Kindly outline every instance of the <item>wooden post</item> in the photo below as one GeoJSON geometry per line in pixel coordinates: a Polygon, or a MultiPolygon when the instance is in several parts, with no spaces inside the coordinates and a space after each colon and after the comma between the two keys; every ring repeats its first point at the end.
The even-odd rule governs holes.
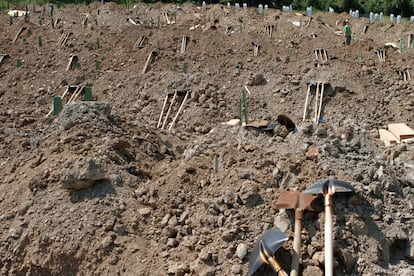
{"type": "Polygon", "coordinates": [[[169,130],[171,130],[175,123],[178,117],[181,112],[188,97],[189,93],[188,91],[187,91],[182,103],[173,120],[169,128],[169,130]]]}
{"type": "Polygon", "coordinates": [[[171,111],[173,104],[177,95],[177,90],[174,94],[174,95],[170,103],[166,116],[164,119],[164,121],[161,128],[164,129],[167,122],[167,120],[171,111]]]}
{"type": "Polygon", "coordinates": [[[316,124],[319,124],[319,121],[321,113],[322,106],[324,93],[324,88],[325,84],[323,81],[322,83],[321,86],[322,84],[320,99],[319,107],[318,112],[316,124]]]}
{"type": "Polygon", "coordinates": [[[315,95],[315,103],[314,118],[315,123],[316,121],[318,111],[318,107],[319,91],[319,84],[321,83],[317,82],[316,90],[315,95]]]}
{"type": "Polygon", "coordinates": [[[158,129],[161,126],[162,118],[164,111],[168,98],[168,93],[165,97],[162,108],[158,122],[157,127],[158,129]]]}
{"type": "Polygon", "coordinates": [[[328,61],[327,52],[324,48],[323,50],[325,63],[329,62],[328,61]]]}
{"type": "Polygon", "coordinates": [[[301,121],[305,121],[308,107],[308,102],[311,86],[311,84],[308,84],[307,89],[305,103],[303,115],[303,120],[301,121]]]}
{"type": "Polygon", "coordinates": [[[3,60],[4,60],[9,57],[9,54],[0,54],[0,67],[3,62],[3,60]]]}
{"type": "Polygon", "coordinates": [[[78,62],[78,57],[75,55],[74,55],[70,57],[66,70],[67,71],[74,67],[78,62]]]}
{"type": "Polygon", "coordinates": [[[144,74],[148,71],[150,63],[151,63],[155,54],[155,51],[151,51],[147,58],[146,62],[142,71],[142,74],[144,74]]]}
{"type": "Polygon", "coordinates": [[[135,48],[137,47],[141,49],[145,47],[144,44],[147,40],[147,37],[145,36],[141,36],[139,40],[138,39],[134,45],[134,49],[135,48]]]}
{"type": "Polygon", "coordinates": [[[183,54],[185,53],[187,44],[189,37],[185,35],[183,35],[182,40],[181,49],[180,53],[183,54]]]}
{"type": "Polygon", "coordinates": [[[26,27],[21,27],[17,33],[16,34],[12,42],[15,43],[17,40],[20,34],[25,30],[26,30],[26,27]]]}

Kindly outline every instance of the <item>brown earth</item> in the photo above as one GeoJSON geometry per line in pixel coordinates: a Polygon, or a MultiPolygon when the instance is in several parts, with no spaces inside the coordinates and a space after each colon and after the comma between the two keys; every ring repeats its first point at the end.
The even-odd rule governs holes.
{"type": "MultiPolygon", "coordinates": [[[[289,235],[289,240],[274,254],[286,271],[290,270],[294,215],[291,210],[276,210],[271,206],[281,193],[288,189],[301,191],[316,181],[327,178],[336,178],[350,181],[357,191],[354,195],[336,195],[334,199],[335,275],[414,275],[414,146],[403,143],[386,148],[379,138],[378,128],[385,128],[390,123],[406,123],[414,129],[414,103],[413,82],[401,80],[395,71],[413,64],[413,49],[403,50],[383,46],[390,41],[400,47],[400,39],[414,32],[412,24],[391,25],[387,22],[376,22],[370,25],[367,19],[350,19],[354,40],[352,46],[342,47],[342,38],[333,32],[341,29],[335,23],[349,16],[342,14],[317,13],[312,19],[303,15],[270,10],[264,17],[253,8],[225,13],[219,4],[203,8],[188,4],[181,6],[140,4],[128,10],[111,3],[94,5],[54,7],[54,27],[47,8],[37,6],[25,23],[24,17],[16,18],[11,26],[5,13],[1,14],[0,54],[8,54],[0,66],[0,230],[0,268],[3,275],[247,275],[254,242],[269,228],[277,227],[289,235]],[[278,123],[273,131],[222,124],[239,116],[239,101],[244,84],[250,89],[246,96],[248,121],[265,119],[275,123],[279,114],[287,115],[297,125],[293,132],[278,123]],[[327,85],[320,125],[301,121],[308,81],[326,81],[327,85]],[[62,95],[69,85],[90,86],[96,102],[76,101],[65,106],[61,114],[48,116],[54,96],[62,95]],[[191,93],[173,127],[168,130],[184,94],[179,93],[164,130],[157,127],[166,92],[191,89],[191,93]],[[317,67],[313,48],[325,48],[328,54],[328,64],[317,67]],[[146,74],[141,73],[150,51],[157,53],[146,74]],[[71,54],[78,57],[79,65],[66,71],[71,54]],[[380,48],[386,50],[386,62],[380,62],[375,50],[380,48]],[[180,53],[183,34],[190,38],[185,53],[180,53]],[[143,48],[134,47],[141,35],[149,38],[143,48]],[[61,35],[72,32],[65,45],[57,45],[61,35]],[[265,26],[270,23],[275,26],[272,38],[266,35],[265,26]],[[259,44],[259,56],[254,56],[252,41],[259,44]],[[171,25],[167,23],[161,12],[168,12],[171,25]],[[12,42],[21,27],[27,28],[12,42]],[[87,24],[81,24],[87,15],[87,24]]],[[[323,275],[323,229],[324,213],[316,214],[307,212],[305,216],[302,238],[301,275],[323,275]]],[[[265,265],[254,275],[273,275],[271,268],[265,265]]]]}

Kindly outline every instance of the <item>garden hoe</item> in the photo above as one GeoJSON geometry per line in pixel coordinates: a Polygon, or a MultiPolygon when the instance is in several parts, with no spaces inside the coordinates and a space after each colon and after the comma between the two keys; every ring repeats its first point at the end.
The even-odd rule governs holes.
{"type": "Polygon", "coordinates": [[[321,212],[323,209],[323,205],[317,199],[318,197],[314,195],[306,194],[296,191],[286,191],[281,194],[277,200],[274,206],[277,209],[294,209],[295,211],[294,239],[293,243],[293,247],[292,262],[290,276],[297,276],[299,269],[299,261],[301,241],[301,237],[302,223],[304,210],[307,210],[315,212],[321,212]]]}
{"type": "Polygon", "coordinates": [[[344,181],[333,179],[328,179],[317,182],[313,184],[304,191],[305,194],[324,194],[325,216],[325,276],[333,276],[333,205],[332,198],[335,193],[340,192],[355,192],[354,187],[349,183],[344,181]]]}
{"type": "Polygon", "coordinates": [[[264,263],[270,264],[274,271],[280,276],[287,276],[287,274],[273,256],[274,252],[275,252],[288,240],[288,236],[284,233],[277,229],[269,229],[264,233],[256,243],[249,261],[249,276],[253,275],[258,268],[264,263]]]}

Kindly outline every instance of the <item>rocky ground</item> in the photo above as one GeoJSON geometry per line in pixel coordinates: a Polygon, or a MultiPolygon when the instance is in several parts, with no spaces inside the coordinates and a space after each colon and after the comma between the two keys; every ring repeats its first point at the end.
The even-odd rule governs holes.
{"type": "MultiPolygon", "coordinates": [[[[343,48],[337,22],[349,17],[345,14],[318,13],[312,17],[271,9],[261,16],[254,8],[226,13],[221,5],[210,5],[204,8],[188,4],[181,6],[140,4],[128,10],[111,3],[94,5],[55,7],[51,16],[49,7],[29,6],[29,18],[14,18],[11,25],[7,13],[0,14],[0,54],[9,54],[0,64],[0,230],[0,265],[2,275],[247,275],[253,245],[266,230],[276,227],[289,235],[289,240],[274,255],[289,273],[293,238],[294,214],[292,210],[275,210],[274,201],[286,190],[303,190],[320,179],[335,178],[349,181],[355,188],[355,194],[337,194],[334,199],[335,275],[414,275],[414,144],[404,143],[387,148],[379,139],[378,128],[385,128],[390,123],[405,123],[413,129],[414,107],[413,81],[401,80],[395,70],[412,65],[414,49],[400,47],[406,37],[414,31],[412,24],[392,25],[386,21],[370,24],[366,18],[349,18],[354,34],[353,44],[343,48]],[[302,123],[307,84],[311,81],[327,82],[320,124],[312,123],[313,103],[308,118],[302,123]],[[96,102],[74,101],[65,105],[59,116],[49,115],[53,97],[64,93],[68,86],[90,86],[96,102]],[[239,118],[239,100],[245,84],[251,93],[246,93],[248,121],[265,119],[277,124],[273,131],[227,124],[229,120],[239,118]],[[191,91],[174,125],[169,129],[185,94],[179,93],[163,130],[157,126],[167,91],[191,91]],[[323,47],[328,53],[328,62],[318,68],[313,51],[323,47]],[[293,131],[276,119],[283,113],[297,125],[293,131]],[[146,73],[143,68],[151,51],[156,53],[146,73]],[[385,63],[379,60],[375,49],[383,49],[386,53],[385,63]],[[185,53],[180,53],[183,35],[189,38],[185,53]],[[78,61],[73,68],[68,68],[69,57],[77,55],[78,61]],[[275,27],[271,38],[266,34],[265,28],[270,23],[275,27]],[[142,35],[147,38],[142,47],[135,47],[142,35]],[[58,44],[62,37],[70,33],[65,44],[58,44]],[[259,45],[258,57],[254,55],[253,44],[259,45]],[[394,43],[397,47],[384,47],[385,43],[394,43]],[[163,15],[163,11],[169,14],[169,23],[163,15]]],[[[324,275],[323,234],[324,213],[306,212],[302,234],[301,275],[324,275]]],[[[254,275],[273,275],[272,270],[264,264],[254,275]]]]}

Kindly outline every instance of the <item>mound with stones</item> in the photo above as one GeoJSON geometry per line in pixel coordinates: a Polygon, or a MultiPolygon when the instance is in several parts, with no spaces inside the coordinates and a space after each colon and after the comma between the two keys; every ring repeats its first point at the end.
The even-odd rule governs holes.
{"type": "MultiPolygon", "coordinates": [[[[30,16],[10,19],[6,13],[0,14],[0,52],[3,56],[0,66],[0,268],[3,275],[74,275],[78,274],[189,275],[247,275],[254,244],[266,230],[276,227],[289,235],[289,239],[274,255],[289,273],[293,247],[294,210],[274,209],[274,201],[286,190],[302,191],[318,180],[332,178],[347,180],[355,187],[355,193],[334,195],[335,275],[414,275],[414,148],[412,143],[402,143],[386,148],[377,131],[392,123],[405,123],[413,129],[414,107],[413,81],[403,79],[396,71],[410,67],[414,51],[403,43],[414,30],[411,23],[395,25],[383,20],[370,24],[366,18],[350,18],[345,14],[317,13],[312,17],[270,9],[263,16],[254,8],[235,10],[212,4],[204,8],[193,5],[141,4],[127,9],[112,3],[94,3],[88,6],[70,5],[54,7],[52,15],[49,6],[29,6],[30,16]],[[313,103],[306,120],[302,120],[308,82],[327,82],[319,124],[313,123],[313,103]],[[67,88],[91,87],[95,101],[63,100],[64,107],[58,116],[49,114],[54,96],[62,96],[67,88]],[[245,100],[248,121],[268,120],[275,129],[269,130],[229,123],[231,119],[239,118],[241,92],[246,84],[245,100]],[[337,22],[349,18],[354,35],[353,45],[343,48],[337,22]],[[313,53],[316,48],[326,49],[328,62],[320,64],[313,53]],[[282,124],[286,116],[295,123],[294,129],[282,124]],[[386,60],[381,62],[375,50],[384,50],[386,60]],[[68,63],[75,55],[78,60],[74,66],[68,63]],[[266,33],[266,26],[272,26],[272,36],[266,33]],[[182,50],[183,36],[187,37],[187,46],[182,50]],[[168,118],[164,118],[174,97],[168,118]],[[165,111],[160,119],[166,97],[165,111]]],[[[302,232],[301,275],[324,275],[324,213],[305,212],[302,232]]],[[[271,268],[264,264],[254,275],[273,275],[271,268]]]]}

